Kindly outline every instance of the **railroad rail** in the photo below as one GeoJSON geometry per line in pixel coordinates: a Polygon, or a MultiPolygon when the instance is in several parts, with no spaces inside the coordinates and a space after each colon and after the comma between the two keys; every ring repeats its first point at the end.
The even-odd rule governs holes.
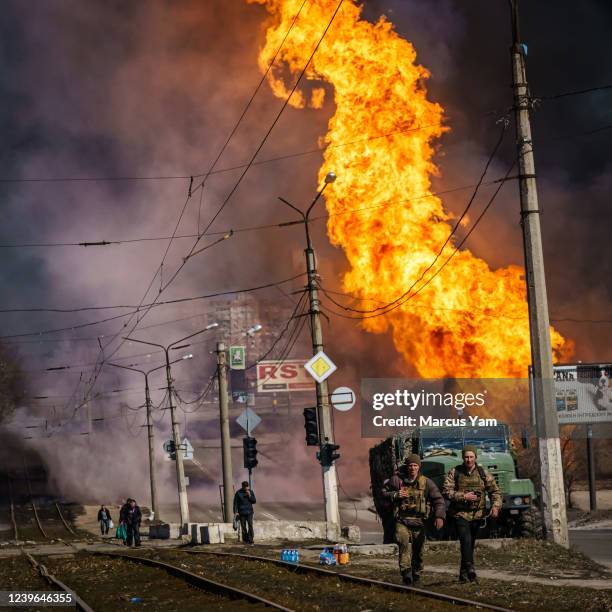
{"type": "Polygon", "coordinates": [[[329,570],[309,565],[292,563],[271,558],[245,554],[215,551],[197,551],[181,549],[184,553],[195,555],[212,555],[238,558],[269,563],[284,567],[298,573],[307,573],[336,578],[343,581],[372,586],[399,592],[409,592],[424,597],[437,600],[454,605],[478,607],[482,609],[493,610],[500,612],[511,612],[509,609],[502,607],[477,601],[416,587],[376,580],[341,572],[329,570]]]}
{"type": "Polygon", "coordinates": [[[24,554],[28,560],[38,573],[44,579],[51,585],[61,591],[72,595],[77,609],[83,612],[94,612],[92,608],[85,602],[70,588],[50,573],[45,566],[37,561],[33,556],[26,552],[24,554]]]}
{"type": "Polygon", "coordinates": [[[125,559],[133,562],[142,564],[151,567],[164,570],[168,573],[202,590],[210,592],[223,597],[228,597],[235,600],[241,600],[265,605],[266,607],[287,612],[295,612],[291,609],[244,590],[206,578],[202,576],[165,562],[154,559],[129,554],[106,552],[91,551],[94,555],[125,559]]]}

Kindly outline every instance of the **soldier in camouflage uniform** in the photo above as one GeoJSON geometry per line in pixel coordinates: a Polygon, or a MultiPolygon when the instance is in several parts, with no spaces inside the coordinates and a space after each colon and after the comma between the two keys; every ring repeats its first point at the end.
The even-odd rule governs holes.
{"type": "Polygon", "coordinates": [[[494,476],[476,462],[477,454],[477,448],[469,445],[464,447],[462,452],[463,464],[450,470],[445,479],[442,491],[443,496],[450,501],[449,516],[454,517],[457,533],[460,541],[461,555],[459,582],[474,581],[477,577],[474,567],[474,558],[473,553],[478,531],[486,514],[486,493],[490,495],[491,505],[490,517],[497,518],[502,505],[502,495],[494,476]]]}
{"type": "Polygon", "coordinates": [[[434,482],[419,473],[421,462],[420,456],[412,454],[408,457],[403,465],[399,468],[398,473],[391,477],[384,487],[383,496],[389,503],[393,504],[395,520],[395,537],[399,547],[399,566],[403,581],[409,585],[418,584],[423,567],[423,548],[425,540],[425,528],[424,521],[428,518],[432,505],[434,511],[436,528],[441,530],[445,516],[445,502],[440,492],[434,482]]]}

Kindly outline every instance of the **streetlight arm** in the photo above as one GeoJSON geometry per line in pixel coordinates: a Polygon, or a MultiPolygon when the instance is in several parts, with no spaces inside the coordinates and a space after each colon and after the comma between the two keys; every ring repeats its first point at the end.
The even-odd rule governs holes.
{"type": "Polygon", "coordinates": [[[160,348],[165,351],[167,349],[163,345],[146,341],[137,339],[130,337],[124,337],[123,339],[133,342],[141,343],[144,344],[157,347],[160,348]]]}
{"type": "Polygon", "coordinates": [[[305,219],[305,216],[303,212],[298,208],[285,199],[281,197],[278,197],[278,201],[279,200],[297,212],[302,218],[303,219],[305,219]]]}
{"type": "MultiPolygon", "coordinates": [[[[176,345],[181,343],[182,342],[207,331],[210,331],[210,329],[214,329],[214,327],[209,326],[206,328],[198,331],[185,337],[178,340],[168,345],[168,350],[175,346],[176,345]]],[[[216,324],[215,327],[217,326],[216,324]]]]}
{"type": "Polygon", "coordinates": [[[320,189],[307,210],[305,216],[307,220],[311,211],[323,193],[329,183],[330,182],[325,182],[322,188],[320,189]]]}
{"type": "Polygon", "coordinates": [[[113,363],[109,362],[107,362],[107,366],[108,365],[119,368],[136,372],[140,373],[146,376],[146,372],[145,371],[126,366],[113,363]]]}

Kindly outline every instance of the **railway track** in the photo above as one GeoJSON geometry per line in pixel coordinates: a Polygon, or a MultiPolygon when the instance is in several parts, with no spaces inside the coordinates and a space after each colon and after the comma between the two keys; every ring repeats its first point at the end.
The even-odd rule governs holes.
{"type": "Polygon", "coordinates": [[[43,566],[39,560],[34,560],[41,569],[41,575],[50,576],[57,588],[75,590],[88,602],[89,606],[80,599],[86,610],[103,610],[107,612],[129,609],[131,604],[142,603],[154,610],[179,610],[186,612],[205,610],[221,610],[229,612],[244,610],[270,609],[290,612],[294,609],[278,603],[244,589],[199,575],[184,568],[159,560],[121,553],[82,551],[74,554],[49,556],[43,566]]]}
{"type": "Polygon", "coordinates": [[[12,531],[13,540],[35,540],[40,538],[44,540],[70,538],[75,538],[79,536],[66,520],[59,503],[55,501],[45,506],[40,506],[35,501],[27,468],[24,463],[27,489],[21,493],[21,503],[17,503],[14,494],[14,478],[7,477],[7,488],[9,507],[9,514],[12,531]]]}
{"type": "Polygon", "coordinates": [[[71,589],[47,570],[46,566],[37,561],[33,556],[27,553],[24,553],[26,557],[32,566],[38,573],[40,577],[57,590],[65,594],[70,594],[72,597],[77,610],[84,612],[94,612],[92,608],[86,603],[71,589]]]}
{"type": "Polygon", "coordinates": [[[208,555],[241,559],[248,561],[258,561],[282,567],[293,572],[314,576],[327,577],[354,584],[371,586],[397,592],[410,593],[419,597],[437,600],[456,606],[465,606],[502,612],[510,612],[509,609],[498,606],[426,589],[371,579],[346,573],[325,569],[311,565],[297,564],[270,558],[240,553],[234,553],[215,551],[198,551],[184,550],[181,552],[193,555],[208,555]]]}

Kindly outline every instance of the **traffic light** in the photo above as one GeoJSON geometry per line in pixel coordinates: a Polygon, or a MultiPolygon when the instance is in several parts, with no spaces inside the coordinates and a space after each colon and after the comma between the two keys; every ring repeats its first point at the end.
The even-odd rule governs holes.
{"type": "Polygon", "coordinates": [[[244,462],[244,467],[250,470],[258,465],[258,461],[256,457],[258,452],[256,447],[257,443],[257,439],[252,437],[244,437],[243,440],[244,462]]]}
{"type": "Polygon", "coordinates": [[[168,453],[169,458],[172,460],[176,460],[176,448],[175,444],[173,440],[169,440],[166,444],[166,450],[168,453]]]}
{"type": "Polygon", "coordinates": [[[332,465],[334,461],[340,458],[340,454],[336,452],[340,447],[339,445],[328,443],[326,443],[321,446],[320,450],[317,454],[317,458],[320,462],[322,466],[327,467],[332,465]]]}
{"type": "Polygon", "coordinates": [[[303,409],[305,421],[304,427],[306,431],[306,446],[319,446],[319,435],[317,419],[317,412],[316,408],[312,407],[303,409]]]}

